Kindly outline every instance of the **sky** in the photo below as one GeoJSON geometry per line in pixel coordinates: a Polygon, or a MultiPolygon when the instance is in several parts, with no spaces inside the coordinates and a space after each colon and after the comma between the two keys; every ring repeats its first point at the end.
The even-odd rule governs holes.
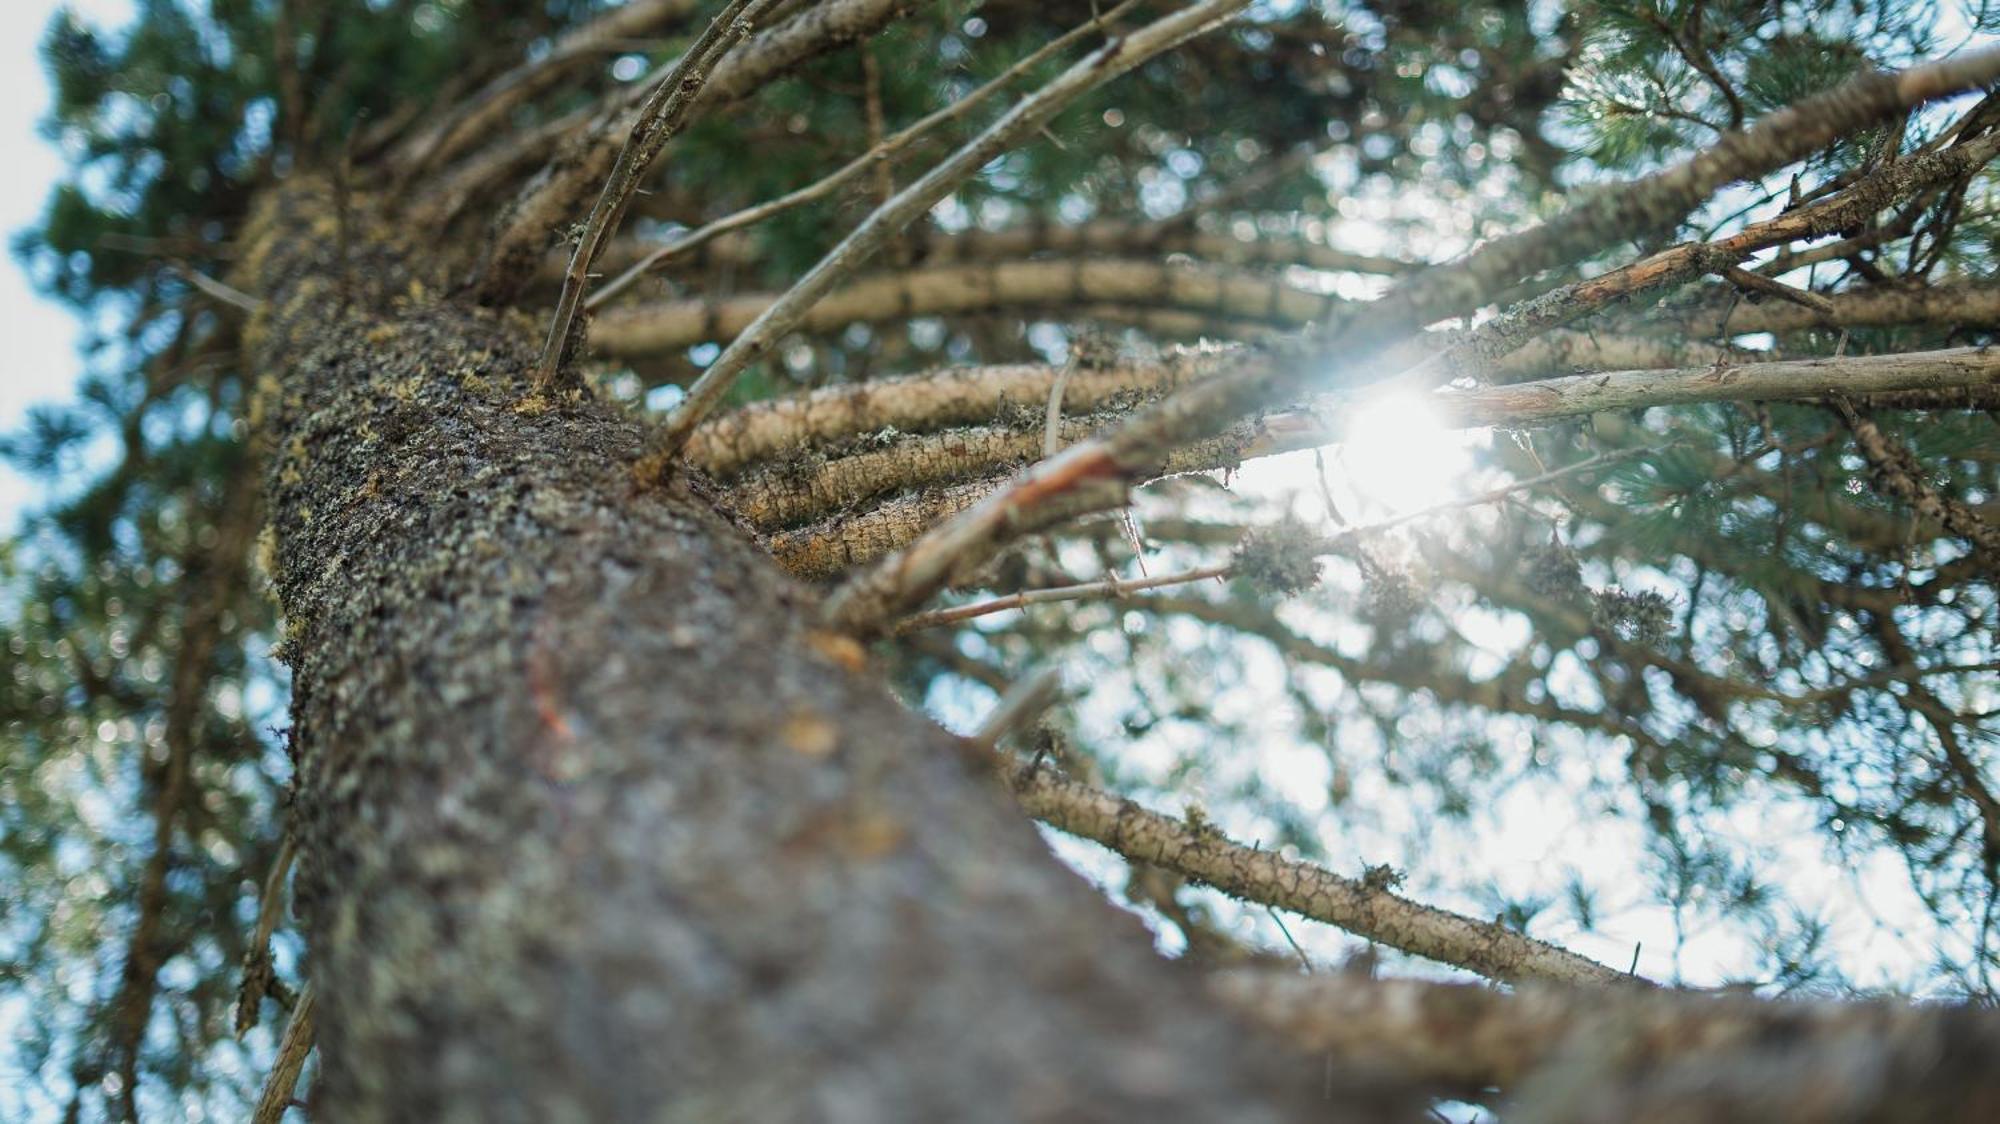
{"type": "MultiPolygon", "coordinates": [[[[131,17],[132,0],[0,0],[0,169],[0,235],[10,245],[16,233],[35,224],[61,168],[59,153],[39,135],[37,125],[49,107],[48,86],[38,51],[43,32],[54,13],[66,5],[96,25],[120,25],[131,17]]],[[[39,297],[10,251],[0,266],[0,326],[4,326],[4,346],[0,346],[0,433],[16,430],[31,404],[67,399],[83,370],[77,347],[81,327],[69,310],[39,297]]],[[[34,488],[14,472],[0,466],[0,535],[11,531],[26,508],[34,503],[34,488]]]]}

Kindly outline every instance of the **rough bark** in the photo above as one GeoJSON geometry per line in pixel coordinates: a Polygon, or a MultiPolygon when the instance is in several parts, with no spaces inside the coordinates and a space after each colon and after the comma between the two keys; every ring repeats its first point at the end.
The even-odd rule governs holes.
{"type": "Polygon", "coordinates": [[[1304,977],[1251,968],[1218,973],[1211,984],[1219,996],[1297,1042],[1344,1059],[1363,1059],[1474,1090],[1497,1084],[1509,1092],[1508,1119],[1543,1121],[1989,1121],[2000,1115],[2000,1075],[1990,1062],[2000,1043],[2000,1020],[1989,1010],[1892,1002],[1771,1001],[1741,995],[1529,986],[1510,994],[1482,987],[1335,974],[1304,977]]]}
{"type": "MultiPolygon", "coordinates": [[[[363,213],[350,218],[352,257],[338,261],[326,196],[296,183],[267,202],[247,238],[243,280],[266,298],[245,339],[260,380],[257,425],[272,454],[266,489],[273,534],[267,562],[287,620],[283,654],[293,670],[299,906],[313,958],[324,1120],[1277,1119],[1320,1104],[1320,1064],[1261,1047],[1205,1002],[1197,982],[1153,957],[1143,931],[1054,862],[994,779],[971,767],[950,738],[895,703],[868,675],[860,648],[810,628],[811,599],[709,504],[697,479],[640,491],[627,470],[644,437],[634,419],[606,405],[532,394],[533,323],[437,298],[439,278],[414,276],[363,213]]],[[[1333,1103],[1371,1120],[1388,1111],[1342,1078],[1333,1103]]]]}

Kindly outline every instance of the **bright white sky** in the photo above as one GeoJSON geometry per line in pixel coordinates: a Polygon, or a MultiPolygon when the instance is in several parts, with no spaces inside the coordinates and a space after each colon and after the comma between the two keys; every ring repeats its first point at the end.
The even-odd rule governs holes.
{"type": "MultiPolygon", "coordinates": [[[[38,134],[37,126],[49,105],[47,80],[37,52],[45,27],[62,4],[59,0],[0,0],[0,169],[0,235],[10,245],[15,234],[35,223],[60,169],[59,153],[38,134]]],[[[4,346],[0,346],[0,433],[15,430],[33,403],[67,399],[82,370],[77,350],[79,323],[66,309],[39,298],[10,252],[0,267],[0,325],[4,325],[4,346]]],[[[0,536],[11,532],[25,506],[33,502],[33,488],[17,474],[0,467],[0,536]]],[[[121,26],[132,17],[132,0],[72,0],[66,5],[99,26],[121,26]]]]}

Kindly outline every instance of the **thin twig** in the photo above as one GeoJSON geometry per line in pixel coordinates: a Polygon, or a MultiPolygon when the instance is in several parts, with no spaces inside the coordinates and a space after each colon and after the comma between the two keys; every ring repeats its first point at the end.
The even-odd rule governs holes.
{"type": "Polygon", "coordinates": [[[1138,0],[1128,0],[1104,16],[1079,26],[1020,60],[999,76],[958,101],[940,109],[888,137],[856,159],[810,185],[712,221],[656,249],[616,277],[598,288],[585,304],[587,309],[596,309],[672,258],[679,257],[721,236],[827,196],[862,173],[874,167],[887,168],[889,160],[936,129],[962,117],[1008,87],[1026,73],[1133,6],[1138,0]]]}
{"type": "MultiPolygon", "coordinates": [[[[1030,605],[1091,599],[1233,576],[1236,567],[1233,562],[1135,580],[1113,578],[1058,587],[1022,591],[1001,597],[915,615],[898,624],[894,631],[899,634],[962,621],[1030,605]]],[[[1320,542],[1317,553],[1329,553],[1348,542],[1449,511],[1496,502],[1514,494],[1632,458],[1657,452],[1667,446],[1647,446],[1598,454],[1571,465],[1503,485],[1472,496],[1450,500],[1375,523],[1348,528],[1320,542]]]]}
{"type": "MultiPolygon", "coordinates": [[[[885,116],[882,95],[880,69],[871,45],[865,43],[856,48],[862,64],[868,151],[873,152],[883,145],[886,134],[885,116]]],[[[895,195],[893,170],[887,160],[875,160],[874,173],[877,204],[885,203],[895,195]]]]}
{"type": "Polygon", "coordinates": [[[277,1124],[293,1102],[293,1094],[305,1062],[314,1045],[316,996],[314,985],[309,981],[301,990],[283,1033],[275,1060],[251,1117],[252,1124],[277,1124]]]}
{"type": "Polygon", "coordinates": [[[1023,591],[996,598],[915,615],[898,624],[894,631],[898,634],[949,624],[1031,605],[1083,600],[1103,596],[1114,596],[1231,575],[1236,567],[1232,564],[1221,564],[1147,578],[1122,580],[1115,577],[1083,583],[1023,591]]]}
{"type": "Polygon", "coordinates": [[[1003,739],[1037,719],[1056,702],[1061,690],[1060,669],[1053,667],[1046,667],[1009,687],[971,738],[975,743],[989,750],[997,748],[1003,739]]]}
{"type": "Polygon", "coordinates": [[[1828,317],[1833,316],[1837,310],[1833,302],[1822,295],[1794,287],[1734,265],[1728,265],[1721,271],[1724,278],[1741,289],[1754,293],[1770,296],[1800,305],[1828,317]]]}
{"type": "Polygon", "coordinates": [[[236,1034],[240,1037],[256,1025],[262,1001],[270,991],[273,980],[270,941],[283,910],[286,880],[293,861],[295,847],[292,833],[287,830],[262,887],[257,922],[243,958],[243,975],[239,985],[235,1023],[236,1034]]]}
{"type": "Polygon", "coordinates": [[[508,116],[524,104],[558,86],[578,68],[592,64],[609,51],[651,53],[662,48],[663,42],[633,38],[637,34],[680,20],[694,6],[691,0],[634,0],[583,23],[555,40],[547,53],[531,59],[485,82],[478,91],[448,112],[429,115],[433,123],[398,147],[389,162],[399,169],[399,182],[406,185],[428,169],[447,164],[471,145],[502,132],[508,116]]]}
{"type": "Polygon", "coordinates": [[[1048,458],[1060,451],[1063,398],[1070,378],[1078,366],[1078,358],[1073,347],[1072,352],[1058,373],[1051,387],[1045,410],[1044,425],[1043,455],[1048,458]]]}
{"type": "Polygon", "coordinates": [[[2000,49],[1987,49],[1893,73],[1867,74],[1766,117],[1691,159],[1615,188],[1599,189],[1539,227],[1490,241],[1454,264],[1422,271],[1383,297],[1286,346],[1248,351],[1228,369],[1139,412],[1121,426],[1028,467],[1014,481],[835,590],[825,603],[824,617],[831,627],[863,634],[880,629],[935,593],[965,566],[978,564],[1019,535],[1065,513],[1122,504],[1127,491],[1167,450],[1210,432],[1253,409],[1290,396],[1338,355],[1351,385],[1372,381],[1357,364],[1428,324],[1484,302],[1496,287],[1582,259],[1634,233],[1671,227],[1728,184],[1769,174],[1818,150],[1830,141],[1927,102],[2000,78],[2000,49]]]}
{"type": "Polygon", "coordinates": [[[209,276],[190,265],[174,263],[173,270],[206,296],[246,313],[256,313],[262,306],[262,301],[209,276]]]}
{"type": "Polygon", "coordinates": [[[998,156],[1032,135],[1071,102],[1153,57],[1199,35],[1247,6],[1250,0],[1201,0],[1124,37],[1111,41],[1023,99],[986,130],[930,169],[888,203],[878,208],[741,333],[692,386],[635,469],[642,481],[666,477],[694,428],[713,411],[742,372],[768,352],[815,303],[898,232],[998,156]]]}
{"type": "Polygon", "coordinates": [[[1276,908],[1268,904],[1264,907],[1267,914],[1277,927],[1285,940],[1297,957],[1304,971],[1308,974],[1315,974],[1316,968],[1305,951],[1293,935],[1276,908]]]}
{"type": "Polygon", "coordinates": [[[628,137],[579,236],[564,277],[564,284],[537,367],[537,383],[545,389],[553,385],[568,353],[571,329],[589,287],[589,271],[623,216],[633,194],[663,147],[680,129],[714,66],[752,30],[755,19],[774,0],[730,0],[642,105],[628,137]]]}

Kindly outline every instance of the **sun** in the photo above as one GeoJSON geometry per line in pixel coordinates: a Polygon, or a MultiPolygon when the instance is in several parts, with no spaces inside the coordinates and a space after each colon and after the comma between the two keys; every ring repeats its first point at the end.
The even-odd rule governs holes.
{"type": "Polygon", "coordinates": [[[1460,494],[1472,468],[1472,450],[1480,436],[1475,432],[1447,427],[1422,394],[1414,391],[1396,391],[1360,399],[1340,422],[1342,437],[1338,459],[1347,488],[1365,503],[1384,509],[1386,514],[1398,514],[1445,502],[1460,494]]]}
{"type": "Polygon", "coordinates": [[[1354,397],[1339,413],[1328,417],[1336,440],[1317,459],[1312,451],[1284,455],[1246,465],[1241,482],[1248,490],[1296,494],[1302,507],[1321,508],[1321,459],[1325,467],[1325,485],[1348,518],[1365,521],[1398,515],[1447,502],[1464,494],[1474,470],[1473,453],[1486,439],[1486,431],[1453,429],[1444,424],[1419,391],[1396,390],[1354,397]]]}

